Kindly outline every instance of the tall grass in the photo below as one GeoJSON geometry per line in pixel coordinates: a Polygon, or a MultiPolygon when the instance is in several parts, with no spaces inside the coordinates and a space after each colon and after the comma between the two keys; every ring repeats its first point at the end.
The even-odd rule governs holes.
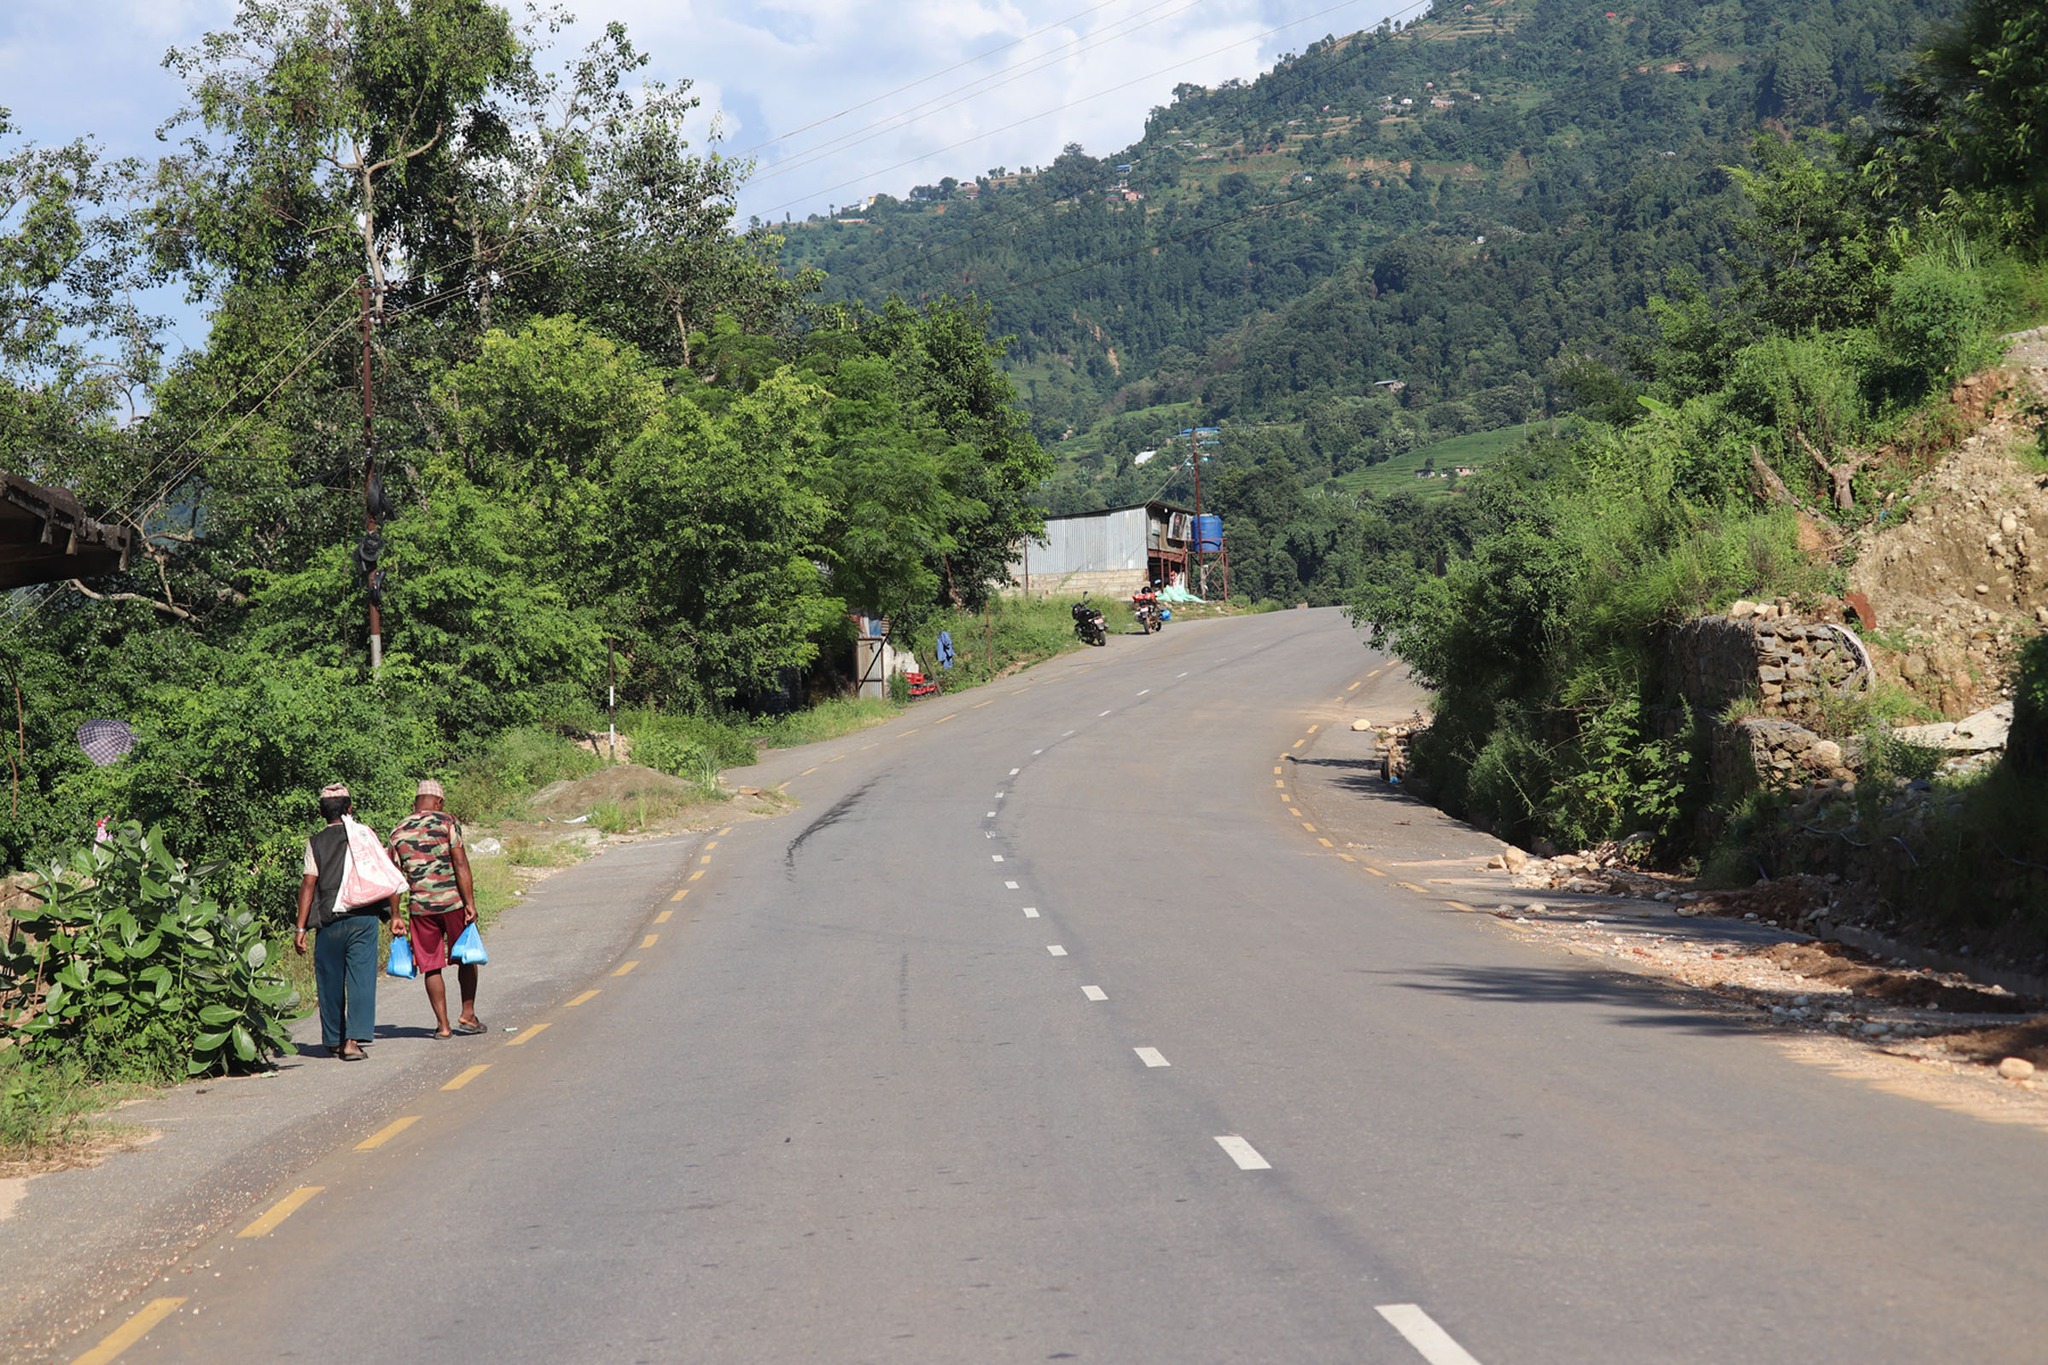
{"type": "Polygon", "coordinates": [[[487,822],[524,818],[527,801],[534,792],[554,782],[583,777],[605,765],[605,759],[553,731],[539,727],[519,727],[501,733],[471,752],[458,758],[445,779],[448,808],[465,822],[487,822]]]}

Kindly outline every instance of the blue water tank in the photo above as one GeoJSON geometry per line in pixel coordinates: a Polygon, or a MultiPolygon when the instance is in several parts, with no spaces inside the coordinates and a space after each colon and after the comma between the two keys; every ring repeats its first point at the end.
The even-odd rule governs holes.
{"type": "Polygon", "coordinates": [[[1219,515],[1206,514],[1194,517],[1194,550],[1199,553],[1215,553],[1221,551],[1223,539],[1222,519],[1219,515]]]}

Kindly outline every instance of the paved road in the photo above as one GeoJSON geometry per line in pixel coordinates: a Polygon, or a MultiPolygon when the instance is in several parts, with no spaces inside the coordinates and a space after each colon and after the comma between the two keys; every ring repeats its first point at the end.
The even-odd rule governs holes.
{"type": "Polygon", "coordinates": [[[1765,1036],[1446,908],[1424,869],[1467,866],[1488,842],[1314,761],[1351,715],[1410,695],[1333,612],[1173,626],[917,709],[898,723],[766,764],[804,806],[659,861],[604,894],[644,917],[621,957],[477,1060],[489,1065],[456,1090],[425,1090],[279,1180],[247,1213],[318,1187],[267,1232],[205,1246],[153,1292],[184,1298],[123,1360],[1430,1362],[1434,1363],[2041,1361],[2048,1338],[2042,1133],[1981,1123],[1795,1065],[1765,1036]]]}

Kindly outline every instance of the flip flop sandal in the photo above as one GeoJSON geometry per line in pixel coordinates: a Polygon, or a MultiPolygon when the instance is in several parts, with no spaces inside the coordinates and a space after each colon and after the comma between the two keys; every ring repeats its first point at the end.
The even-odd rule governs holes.
{"type": "Polygon", "coordinates": [[[480,1035],[488,1032],[488,1027],[480,1020],[473,1024],[459,1021],[450,1026],[454,1034],[468,1035],[480,1035]]]}
{"type": "Polygon", "coordinates": [[[354,1052],[341,1051],[336,1053],[340,1060],[360,1062],[367,1059],[367,1055],[359,1050],[354,1052]]]}

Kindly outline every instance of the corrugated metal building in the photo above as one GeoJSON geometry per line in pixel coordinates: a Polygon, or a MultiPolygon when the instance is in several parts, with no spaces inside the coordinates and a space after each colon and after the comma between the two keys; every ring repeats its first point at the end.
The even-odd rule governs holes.
{"type": "Polygon", "coordinates": [[[1154,581],[1185,583],[1194,523],[1190,509],[1155,501],[1045,520],[1046,544],[1040,545],[1027,540],[1010,566],[1012,592],[1043,596],[1088,593],[1123,595],[1154,581]]]}

